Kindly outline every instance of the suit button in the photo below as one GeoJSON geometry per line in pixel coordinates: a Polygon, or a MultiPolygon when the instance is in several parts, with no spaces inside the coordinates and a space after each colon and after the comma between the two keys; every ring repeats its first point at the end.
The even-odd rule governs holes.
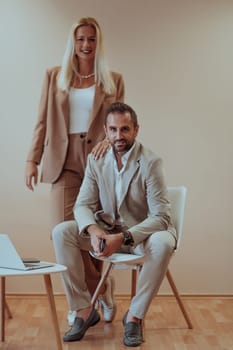
{"type": "Polygon", "coordinates": [[[89,144],[93,141],[89,139],[90,140],[87,140],[88,145],[89,144]]]}
{"type": "Polygon", "coordinates": [[[84,134],[80,134],[80,138],[84,138],[86,136],[84,134]]]}

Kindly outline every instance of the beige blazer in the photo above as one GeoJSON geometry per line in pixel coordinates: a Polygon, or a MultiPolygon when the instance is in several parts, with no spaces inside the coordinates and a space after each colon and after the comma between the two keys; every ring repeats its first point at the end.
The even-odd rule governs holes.
{"type": "MultiPolygon", "coordinates": [[[[171,221],[170,214],[170,204],[167,195],[167,185],[166,187],[163,171],[162,160],[152,152],[144,147],[140,143],[136,142],[128,161],[127,166],[122,175],[122,195],[119,207],[119,212],[124,222],[132,234],[136,245],[143,241],[151,234],[158,231],[169,230],[176,238],[176,233],[171,221]]],[[[80,233],[85,235],[87,226],[96,223],[96,212],[101,210],[105,221],[109,223],[109,226],[114,226],[116,207],[115,200],[114,167],[114,160],[112,152],[108,152],[103,158],[95,161],[92,155],[89,155],[84,179],[77,199],[74,208],[74,212],[75,218],[78,224],[80,233]]]]}
{"type": "MultiPolygon", "coordinates": [[[[38,119],[34,130],[31,147],[28,154],[27,161],[33,161],[40,165],[43,155],[43,162],[41,176],[41,181],[47,183],[54,183],[58,178],[62,171],[65,162],[68,146],[69,114],[69,96],[67,92],[62,91],[57,88],[57,76],[60,70],[60,66],[47,69],[42,89],[42,93],[39,106],[38,119]]],[[[102,86],[96,86],[90,126],[86,138],[85,159],[95,145],[104,138],[105,134],[103,129],[105,113],[110,104],[117,101],[123,101],[124,97],[124,84],[122,76],[118,73],[112,72],[112,76],[116,86],[116,91],[113,95],[108,95],[103,91],[102,86]]]]}

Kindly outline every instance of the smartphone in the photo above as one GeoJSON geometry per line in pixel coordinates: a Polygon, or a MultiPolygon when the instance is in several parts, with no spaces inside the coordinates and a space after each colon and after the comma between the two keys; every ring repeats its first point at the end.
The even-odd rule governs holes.
{"type": "Polygon", "coordinates": [[[23,263],[40,263],[40,260],[37,258],[31,257],[33,258],[22,258],[23,263]]]}
{"type": "Polygon", "coordinates": [[[104,252],[103,251],[105,247],[106,240],[103,238],[101,238],[100,241],[100,252],[104,252]]]}

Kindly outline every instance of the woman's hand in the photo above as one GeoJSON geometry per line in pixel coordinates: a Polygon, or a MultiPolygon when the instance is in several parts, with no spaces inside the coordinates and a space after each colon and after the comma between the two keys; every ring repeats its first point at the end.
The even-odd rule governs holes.
{"type": "Polygon", "coordinates": [[[37,184],[38,180],[38,169],[36,163],[32,161],[28,161],[26,166],[25,173],[25,183],[28,188],[33,191],[34,191],[34,188],[37,184]],[[33,186],[34,184],[34,187],[33,186]]]}
{"type": "Polygon", "coordinates": [[[110,142],[106,139],[103,139],[105,140],[99,142],[92,150],[92,154],[94,155],[94,159],[96,160],[99,159],[99,158],[104,156],[110,147],[111,146],[110,142]]]}

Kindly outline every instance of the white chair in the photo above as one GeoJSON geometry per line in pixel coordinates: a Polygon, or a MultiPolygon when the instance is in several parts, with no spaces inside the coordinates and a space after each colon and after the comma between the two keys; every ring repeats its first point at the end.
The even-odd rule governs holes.
{"type": "MultiPolygon", "coordinates": [[[[143,263],[143,257],[137,255],[131,254],[118,253],[114,254],[107,258],[99,259],[107,263],[106,267],[103,273],[100,281],[92,298],[92,303],[94,306],[100,291],[109,273],[112,268],[124,268],[132,269],[131,286],[131,299],[136,293],[136,289],[137,275],[143,263]]],[[[183,221],[184,217],[184,211],[187,191],[185,187],[182,186],[178,187],[168,187],[168,195],[171,205],[171,214],[172,220],[177,232],[177,237],[178,237],[176,249],[175,248],[174,253],[176,252],[179,246],[182,234],[183,221]]],[[[184,305],[179,294],[178,290],[172,277],[171,273],[168,268],[166,276],[172,290],[177,301],[181,311],[189,328],[192,329],[193,327],[184,305]]]]}

